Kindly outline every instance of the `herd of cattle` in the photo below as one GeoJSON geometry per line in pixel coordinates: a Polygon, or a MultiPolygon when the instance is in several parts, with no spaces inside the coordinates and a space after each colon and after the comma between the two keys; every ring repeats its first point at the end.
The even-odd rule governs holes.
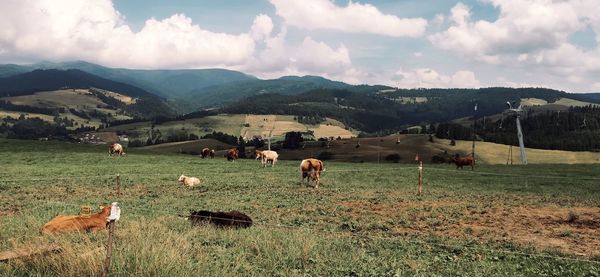
{"type": "MultiPolygon", "coordinates": [[[[309,158],[301,161],[300,168],[302,182],[307,181],[307,183],[314,182],[317,189],[320,179],[320,174],[324,169],[323,162],[317,159],[309,158]]],[[[263,168],[270,164],[274,168],[279,156],[276,151],[268,150],[255,150],[255,159],[260,161],[263,168]]],[[[192,187],[199,185],[201,182],[198,178],[181,175],[178,180],[180,182],[185,186],[192,187]]],[[[115,155],[121,156],[125,155],[124,149],[122,145],[118,143],[110,143],[108,152],[110,156],[115,155]]],[[[226,152],[225,156],[228,161],[234,161],[239,159],[239,150],[236,148],[231,148],[226,152]]],[[[209,157],[212,159],[215,155],[215,149],[204,148],[201,152],[201,158],[205,158],[209,157]]]]}
{"type": "MultiPolygon", "coordinates": [[[[101,205],[99,213],[88,215],[74,215],[68,216],[62,215],[58,215],[47,223],[42,228],[42,233],[46,234],[61,233],[79,231],[93,231],[105,229],[107,225],[106,219],[110,213],[111,205],[101,205]]],[[[252,222],[249,216],[237,211],[225,212],[196,211],[186,217],[195,225],[207,222],[219,226],[226,226],[240,228],[245,228],[251,226],[252,222]]],[[[301,181],[302,185],[306,181],[307,186],[312,181],[317,189],[320,181],[320,175],[325,169],[322,161],[314,158],[309,158],[301,161],[300,165],[301,181]]],[[[263,168],[270,164],[274,168],[279,156],[276,151],[268,150],[256,150],[255,153],[256,160],[260,160],[261,165],[263,168]]],[[[474,165],[474,158],[470,155],[462,157],[456,153],[449,161],[453,162],[457,167],[462,169],[465,166],[471,166],[473,171],[474,165]]],[[[194,187],[202,184],[199,178],[181,175],[178,180],[182,184],[187,187],[194,187]]],[[[109,144],[109,155],[116,155],[121,156],[125,155],[123,145],[116,143],[109,144]]],[[[227,151],[225,155],[228,161],[234,161],[239,158],[239,151],[236,147],[227,151]]],[[[215,150],[204,148],[201,153],[202,158],[214,158],[215,154],[215,150]]]]}

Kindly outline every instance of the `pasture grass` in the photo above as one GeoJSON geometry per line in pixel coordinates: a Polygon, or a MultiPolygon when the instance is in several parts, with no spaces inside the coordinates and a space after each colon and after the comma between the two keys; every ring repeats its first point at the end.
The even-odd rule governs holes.
{"type": "Polygon", "coordinates": [[[58,213],[77,214],[81,205],[96,205],[117,201],[122,209],[121,219],[117,224],[111,272],[116,276],[229,276],[252,275],[266,276],[345,275],[357,276],[506,275],[553,276],[598,276],[600,272],[600,240],[596,233],[600,225],[600,165],[548,165],[508,166],[478,165],[475,172],[456,170],[450,165],[425,165],[424,194],[416,196],[417,170],[413,164],[391,164],[326,162],[321,187],[317,189],[301,185],[297,161],[279,161],[274,168],[260,168],[257,160],[241,160],[231,163],[222,158],[204,159],[188,155],[160,154],[133,149],[124,157],[108,157],[105,147],[52,142],[0,140],[0,251],[46,243],[59,243],[64,249],[62,253],[0,263],[0,276],[95,276],[101,273],[107,232],[46,236],[40,236],[40,227],[58,213]],[[239,210],[251,216],[255,222],[251,228],[242,230],[219,229],[211,226],[193,227],[177,214],[187,214],[190,209],[220,211],[239,210]],[[204,182],[199,188],[186,188],[176,182],[180,174],[198,177],[204,182]],[[115,176],[121,174],[122,196],[115,193],[115,176]],[[569,223],[569,213],[576,213],[578,217],[569,223]]]}

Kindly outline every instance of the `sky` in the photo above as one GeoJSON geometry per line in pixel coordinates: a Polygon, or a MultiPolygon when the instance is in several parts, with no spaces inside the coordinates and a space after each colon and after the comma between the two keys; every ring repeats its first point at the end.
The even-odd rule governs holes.
{"type": "Polygon", "coordinates": [[[223,68],[236,70],[262,78],[275,78],[288,75],[316,75],[353,84],[381,84],[404,88],[472,88],[496,86],[519,87],[546,87],[572,92],[600,92],[600,7],[597,0],[348,0],[173,0],[2,0],[0,4],[0,63],[26,64],[42,61],[65,61],[82,60],[110,67],[157,69],[223,68]]]}

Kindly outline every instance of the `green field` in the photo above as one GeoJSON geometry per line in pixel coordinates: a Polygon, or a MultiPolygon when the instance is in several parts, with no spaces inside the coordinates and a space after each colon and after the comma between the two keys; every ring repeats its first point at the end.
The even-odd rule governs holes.
{"type": "Polygon", "coordinates": [[[474,170],[455,170],[452,165],[425,166],[423,196],[416,196],[417,171],[414,164],[394,164],[326,162],[321,187],[316,189],[299,185],[298,161],[280,161],[275,168],[260,168],[257,160],[241,160],[231,163],[222,158],[204,159],[189,155],[161,154],[133,149],[123,157],[108,157],[105,147],[54,142],[18,141],[0,139],[0,251],[56,242],[63,247],[62,253],[0,263],[0,276],[88,276],[101,274],[107,232],[49,236],[40,236],[40,227],[58,213],[77,214],[81,206],[118,201],[123,211],[117,225],[111,271],[113,276],[232,276],[248,275],[269,276],[395,276],[499,276],[599,276],[600,270],[600,165],[543,165],[515,166],[481,165],[474,170]],[[218,229],[210,226],[192,228],[180,215],[192,209],[237,210],[250,214],[254,221],[252,228],[241,230],[218,229]],[[204,182],[200,187],[188,189],[176,182],[181,173],[199,178],[204,182]],[[120,174],[122,181],[122,196],[115,193],[115,174],[120,174]]]}

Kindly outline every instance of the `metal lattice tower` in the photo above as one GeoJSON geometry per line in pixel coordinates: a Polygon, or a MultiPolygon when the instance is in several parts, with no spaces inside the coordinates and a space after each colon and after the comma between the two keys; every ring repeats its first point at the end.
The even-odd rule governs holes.
{"type": "Polygon", "coordinates": [[[510,116],[512,116],[516,118],[517,134],[519,143],[521,160],[523,165],[527,165],[527,160],[524,143],[523,140],[523,135],[521,126],[520,121],[520,116],[522,115],[523,111],[521,105],[515,108],[512,107],[511,103],[507,101],[506,103],[508,107],[508,108],[504,113],[510,116]]]}

